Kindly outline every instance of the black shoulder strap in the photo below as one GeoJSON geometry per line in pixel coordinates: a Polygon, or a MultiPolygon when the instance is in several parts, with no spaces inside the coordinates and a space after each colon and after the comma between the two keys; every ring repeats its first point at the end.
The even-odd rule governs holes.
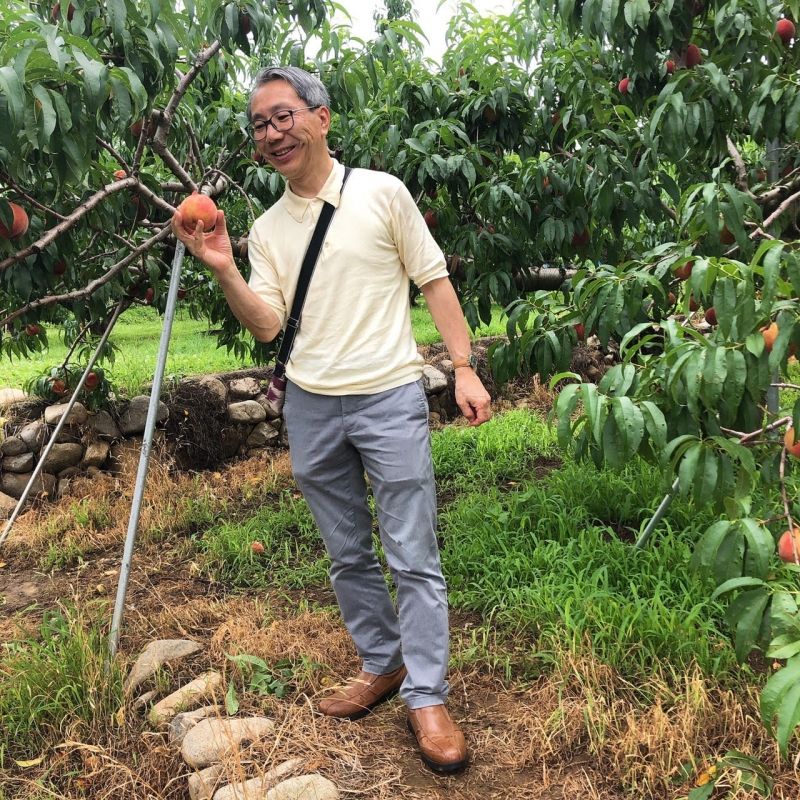
{"type": "MultiPolygon", "coordinates": [[[[303,260],[295,294],[293,302],[276,360],[276,365],[273,374],[281,378],[285,372],[285,366],[290,354],[299,325],[300,317],[315,266],[328,229],[336,208],[330,203],[325,201],[303,260]]],[[[346,182],[352,170],[345,166],[340,196],[346,182]]]]}

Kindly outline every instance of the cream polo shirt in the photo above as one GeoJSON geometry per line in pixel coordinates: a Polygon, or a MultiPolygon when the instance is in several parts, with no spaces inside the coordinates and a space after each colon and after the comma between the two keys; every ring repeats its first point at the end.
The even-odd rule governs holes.
{"type": "Polygon", "coordinates": [[[413,337],[410,318],[409,279],[419,286],[448,275],[444,258],[405,185],[391,174],[354,168],[339,199],[345,168],[336,160],[329,177],[316,198],[303,198],[293,193],[287,184],[284,195],[255,221],[248,238],[248,252],[251,265],[250,287],[275,311],[284,326],[293,300],[301,263],[325,200],[337,207],[311,280],[294,345],[287,366],[287,377],[306,391],[326,395],[373,394],[417,380],[421,376],[423,363],[413,337]]]}

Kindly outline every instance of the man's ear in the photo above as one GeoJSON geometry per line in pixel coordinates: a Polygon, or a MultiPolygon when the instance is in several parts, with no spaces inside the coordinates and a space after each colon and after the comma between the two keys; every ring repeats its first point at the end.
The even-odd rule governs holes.
{"type": "Polygon", "coordinates": [[[322,125],[322,131],[326,136],[329,131],[331,119],[331,113],[329,107],[322,106],[317,109],[322,125]]]}

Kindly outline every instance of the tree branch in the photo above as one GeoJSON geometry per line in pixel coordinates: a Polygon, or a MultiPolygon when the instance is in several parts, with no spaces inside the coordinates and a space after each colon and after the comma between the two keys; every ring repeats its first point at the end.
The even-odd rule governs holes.
{"type": "Polygon", "coordinates": [[[750,191],[746,166],[741,156],[730,137],[726,136],[727,149],[735,165],[737,173],[737,185],[740,190],[752,196],[750,191]]]}
{"type": "Polygon", "coordinates": [[[106,272],[102,276],[91,282],[85,287],[59,295],[46,296],[33,301],[9,314],[0,321],[0,327],[12,322],[19,317],[33,310],[72,300],[82,299],[89,296],[102,286],[109,282],[113,277],[157,243],[167,238],[171,233],[171,227],[168,223],[159,233],[144,242],[106,272]]]}
{"type": "Polygon", "coordinates": [[[763,223],[763,227],[767,227],[786,211],[792,203],[800,198],[800,191],[798,191],[786,198],[778,207],[763,223]]]}
{"type": "Polygon", "coordinates": [[[76,207],[74,211],[30,245],[0,262],[0,272],[21,261],[31,255],[39,252],[61,235],[73,227],[94,208],[104,201],[110,194],[132,187],[138,183],[138,178],[129,177],[120,181],[116,181],[100,190],[87,200],[76,207]]]}

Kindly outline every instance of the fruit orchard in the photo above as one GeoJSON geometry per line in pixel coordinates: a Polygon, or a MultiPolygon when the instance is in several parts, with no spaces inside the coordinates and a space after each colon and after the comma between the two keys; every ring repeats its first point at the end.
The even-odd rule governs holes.
{"type": "MultiPolygon", "coordinates": [[[[334,113],[330,145],[346,164],[390,171],[405,180],[444,252],[471,326],[490,319],[493,303],[508,309],[508,340],[492,349],[492,368],[501,380],[522,372],[560,383],[557,411],[559,439],[579,456],[620,466],[637,454],[662,464],[666,485],[718,509],[720,518],[697,543],[695,561],[730,599],[728,617],[741,661],[756,649],[787,663],[764,688],[762,715],[784,751],[800,716],[800,612],[795,601],[798,573],[795,537],[782,538],[779,565],[777,542],[799,514],[793,434],[800,424],[800,403],[792,406],[794,355],[800,343],[800,44],[795,37],[800,1],[732,0],[571,0],[522,4],[512,17],[480,18],[466,3],[451,23],[441,66],[423,59],[420,28],[407,16],[381,21],[371,42],[355,40],[322,0],[210,3],[203,0],[182,10],[158,1],[88,0],[62,6],[9,0],[0,18],[0,352],[17,358],[40,349],[62,327],[73,341],[100,334],[118,303],[163,306],[174,246],[167,222],[179,203],[203,189],[226,211],[242,271],[246,273],[246,235],[252,219],[279,196],[283,181],[259,160],[245,134],[246,86],[257,67],[278,61],[317,70],[330,89],[334,113]],[[595,386],[568,374],[573,347],[590,335],[619,344],[622,360],[595,386]],[[565,281],[561,292],[536,292],[539,269],[545,265],[560,270],[565,281]],[[767,511],[753,505],[757,492],[767,511]]],[[[181,288],[182,303],[220,329],[221,344],[261,360],[270,354],[242,334],[219,292],[197,265],[188,263],[181,288]]],[[[69,388],[58,370],[42,379],[42,391],[61,396],[69,388]]]]}

